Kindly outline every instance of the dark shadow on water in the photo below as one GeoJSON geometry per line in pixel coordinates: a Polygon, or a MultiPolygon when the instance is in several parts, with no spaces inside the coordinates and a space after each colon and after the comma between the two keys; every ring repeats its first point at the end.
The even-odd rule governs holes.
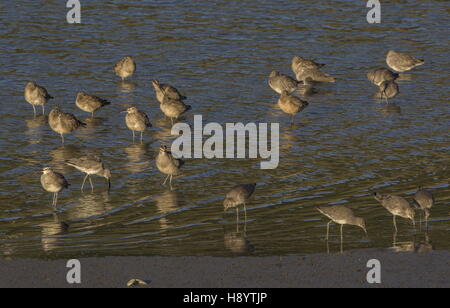
{"type": "Polygon", "coordinates": [[[389,103],[387,104],[383,102],[380,102],[378,101],[379,106],[375,109],[379,112],[384,116],[386,117],[394,115],[400,115],[401,113],[401,108],[395,104],[393,103],[389,103]]]}

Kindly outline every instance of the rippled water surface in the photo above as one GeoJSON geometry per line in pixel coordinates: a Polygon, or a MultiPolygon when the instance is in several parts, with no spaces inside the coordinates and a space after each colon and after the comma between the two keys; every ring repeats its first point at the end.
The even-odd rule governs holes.
{"type": "MultiPolygon", "coordinates": [[[[447,1],[390,1],[382,6],[382,24],[372,26],[366,22],[365,1],[202,1],[193,3],[173,1],[82,1],[82,24],[67,25],[65,1],[10,1],[0,4],[1,91],[0,138],[0,257],[60,257],[122,255],[278,255],[326,252],[325,234],[327,220],[314,209],[316,205],[345,204],[367,219],[369,240],[358,227],[345,227],[344,250],[368,248],[388,248],[393,246],[392,218],[371,196],[372,191],[401,194],[410,199],[419,185],[433,189],[437,202],[432,212],[428,234],[415,229],[404,219],[398,218],[397,250],[450,249],[449,124],[449,5],[447,1]],[[174,85],[185,95],[193,109],[181,120],[193,124],[193,114],[202,114],[204,122],[280,122],[280,164],[276,170],[259,170],[259,159],[187,159],[181,176],[176,178],[174,192],[160,186],[164,176],[156,169],[154,158],[161,143],[169,144],[175,137],[170,135],[170,122],[162,116],[150,82],[155,78],[174,85]],[[292,124],[276,105],[278,97],[267,85],[268,74],[274,69],[291,75],[290,62],[294,54],[316,59],[325,64],[324,70],[337,78],[336,84],[318,85],[316,94],[304,97],[311,103],[292,124]],[[406,51],[425,59],[426,64],[405,75],[399,83],[401,93],[387,107],[371,97],[376,89],[365,79],[367,71],[385,65],[384,58],[388,49],[406,51]],[[55,105],[87,122],[88,126],[67,137],[65,147],[41,115],[33,119],[32,107],[23,99],[23,88],[30,79],[42,84],[56,98],[47,105],[47,112],[55,105]],[[64,160],[91,152],[98,153],[112,170],[112,190],[108,195],[103,178],[94,177],[95,192],[79,192],[83,175],[65,164],[64,160]],[[241,213],[238,225],[234,211],[224,214],[222,203],[225,194],[234,184],[258,182],[256,192],[248,206],[246,224],[241,213]],[[59,210],[54,213],[51,207],[51,195],[41,188],[39,179],[42,166],[51,166],[63,173],[72,185],[59,196],[59,210]],[[145,133],[143,144],[133,143],[120,111],[133,103],[149,115],[153,127],[145,133]],[[97,113],[94,120],[75,106],[75,94],[81,90],[106,98],[113,103],[97,113]],[[137,63],[137,73],[123,84],[112,72],[113,64],[124,55],[133,55],[137,63]]],[[[333,226],[329,248],[331,252],[339,251],[339,227],[333,226]]]]}

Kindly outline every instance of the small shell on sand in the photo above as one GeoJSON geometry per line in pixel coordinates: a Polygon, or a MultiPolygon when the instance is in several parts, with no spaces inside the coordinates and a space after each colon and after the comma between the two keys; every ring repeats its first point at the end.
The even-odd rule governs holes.
{"type": "Polygon", "coordinates": [[[148,283],[140,279],[131,279],[129,282],[128,280],[127,287],[131,287],[146,286],[148,285],[148,283]]]}

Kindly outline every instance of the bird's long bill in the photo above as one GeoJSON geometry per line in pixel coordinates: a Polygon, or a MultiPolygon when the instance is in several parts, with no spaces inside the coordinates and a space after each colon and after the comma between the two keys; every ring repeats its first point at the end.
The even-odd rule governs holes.
{"type": "Polygon", "coordinates": [[[122,113],[126,113],[127,111],[127,109],[124,110],[119,112],[122,113]]]}

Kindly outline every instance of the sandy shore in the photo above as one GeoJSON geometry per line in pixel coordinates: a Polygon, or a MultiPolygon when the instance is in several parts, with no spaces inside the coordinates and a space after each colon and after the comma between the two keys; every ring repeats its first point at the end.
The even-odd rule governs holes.
{"type": "Polygon", "coordinates": [[[126,287],[126,283],[133,278],[138,278],[149,282],[149,287],[178,287],[195,288],[199,287],[228,288],[306,287],[450,287],[450,251],[437,251],[421,254],[366,250],[340,254],[326,255],[320,254],[301,256],[269,257],[115,257],[79,259],[82,267],[81,285],[69,285],[66,281],[67,270],[66,265],[67,260],[58,260],[50,261],[30,259],[0,260],[0,287],[126,287]],[[381,263],[381,284],[368,284],[366,278],[368,270],[367,263],[369,259],[378,259],[381,263]]]}

